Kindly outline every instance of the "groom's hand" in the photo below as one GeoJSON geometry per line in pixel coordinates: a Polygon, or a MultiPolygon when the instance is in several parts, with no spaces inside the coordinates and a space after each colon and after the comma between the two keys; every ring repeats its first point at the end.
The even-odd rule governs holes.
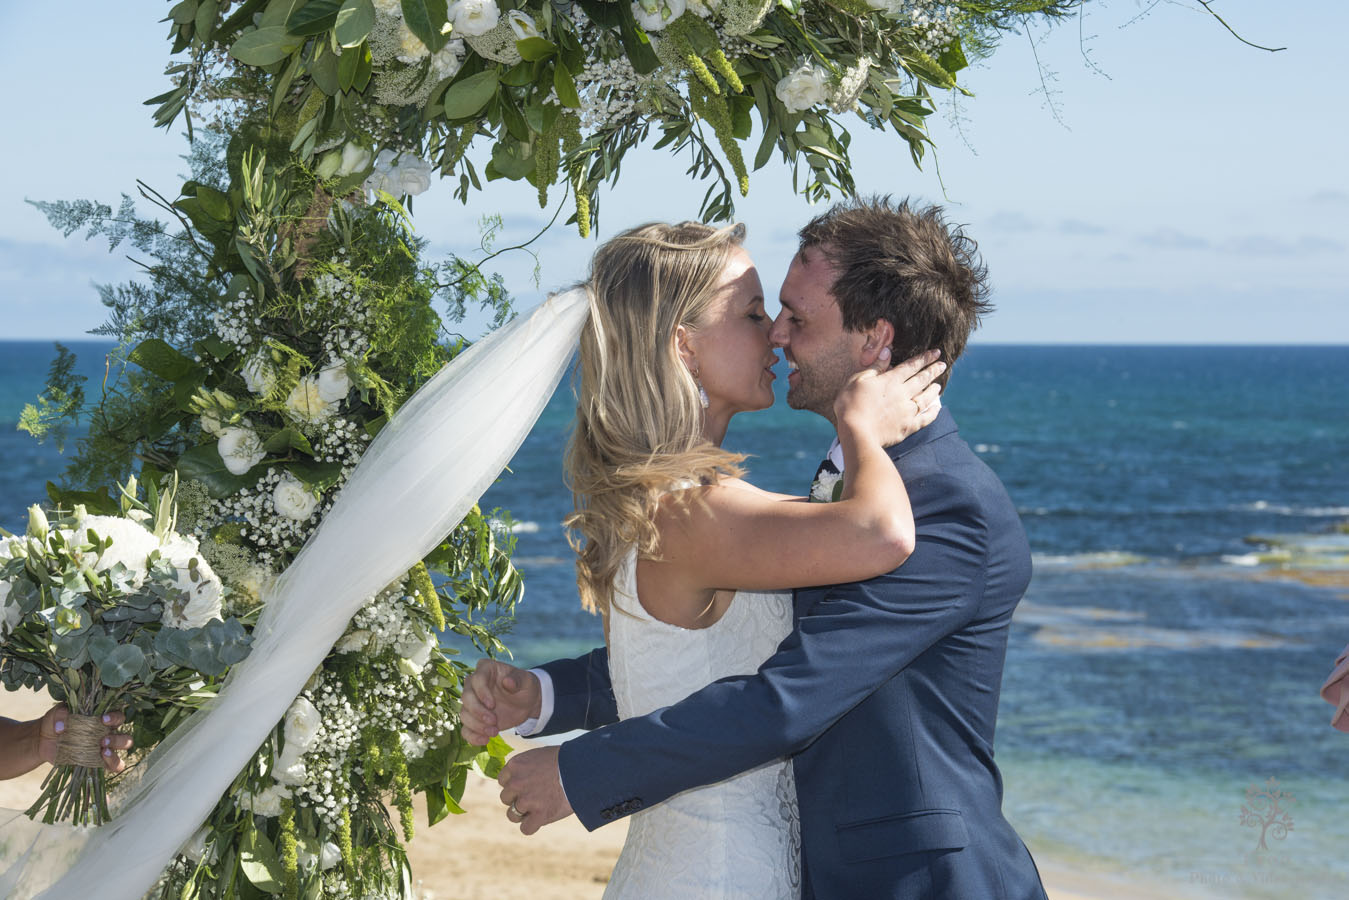
{"type": "Polygon", "coordinates": [[[506,729],[512,728],[540,714],[541,697],[538,679],[533,673],[492,659],[481,659],[465,683],[461,704],[462,735],[472,745],[486,745],[490,739],[506,729]]]}
{"type": "Polygon", "coordinates": [[[562,786],[558,762],[559,747],[549,746],[523,752],[512,757],[497,777],[502,788],[500,799],[507,808],[507,819],[518,824],[523,834],[532,835],[545,825],[561,820],[573,813],[562,786]]]}

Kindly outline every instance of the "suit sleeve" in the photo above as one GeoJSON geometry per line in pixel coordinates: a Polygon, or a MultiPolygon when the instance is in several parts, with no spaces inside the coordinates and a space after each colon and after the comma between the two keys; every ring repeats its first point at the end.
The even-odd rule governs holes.
{"type": "Polygon", "coordinates": [[[870,581],[811,590],[814,602],[773,656],[754,675],[724,679],[707,686],[677,704],[591,732],[563,745],[559,761],[564,789],[577,816],[589,830],[692,787],[712,783],[803,748],[930,647],[967,624],[976,614],[982,597],[987,540],[978,505],[960,483],[932,484],[938,477],[929,477],[926,493],[943,497],[941,516],[925,516],[918,529],[916,550],[901,568],[870,581]]]}
{"type": "Polygon", "coordinates": [[[535,734],[541,736],[555,734],[578,729],[590,730],[619,721],[609,673],[607,649],[598,648],[583,656],[573,659],[556,660],[540,666],[553,679],[554,695],[553,714],[535,734]]]}

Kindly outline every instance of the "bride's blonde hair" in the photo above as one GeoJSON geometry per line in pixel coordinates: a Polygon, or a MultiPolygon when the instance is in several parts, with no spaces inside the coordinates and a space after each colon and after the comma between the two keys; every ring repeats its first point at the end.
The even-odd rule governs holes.
{"type": "Polygon", "coordinates": [[[574,512],[565,520],[569,542],[577,554],[577,579],[583,606],[607,617],[614,577],[629,548],[635,546],[640,557],[653,558],[658,552],[658,535],[653,521],[659,499],[671,486],[687,480],[708,484],[723,476],[738,476],[743,455],[722,451],[702,436],[704,413],[696,381],[676,349],[676,327],[695,332],[704,319],[733,250],[744,241],[743,224],[718,229],[699,223],[647,224],[622,233],[601,246],[593,256],[587,288],[591,312],[580,339],[579,385],[575,426],[566,453],[566,478],[574,499],[574,512]]]}

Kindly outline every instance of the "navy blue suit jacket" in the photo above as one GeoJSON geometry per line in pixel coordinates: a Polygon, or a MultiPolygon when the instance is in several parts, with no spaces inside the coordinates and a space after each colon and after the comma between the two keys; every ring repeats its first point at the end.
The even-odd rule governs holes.
{"type": "Polygon", "coordinates": [[[1002,782],[993,754],[993,739],[1009,624],[1030,577],[1030,554],[1022,525],[1000,481],[965,445],[948,410],[942,410],[935,422],[889,450],[906,483],[917,526],[916,550],[901,568],[870,581],[796,591],[796,627],[756,675],[719,680],[671,707],[617,723],[605,651],[544,665],[555,683],[555,710],[546,730],[596,729],[561,746],[560,763],[564,788],[577,817],[590,829],[701,784],[713,783],[777,757],[794,758],[801,815],[806,898],[949,898],[953,900],[1044,900],[1035,863],[1001,812],[1002,782]]]}

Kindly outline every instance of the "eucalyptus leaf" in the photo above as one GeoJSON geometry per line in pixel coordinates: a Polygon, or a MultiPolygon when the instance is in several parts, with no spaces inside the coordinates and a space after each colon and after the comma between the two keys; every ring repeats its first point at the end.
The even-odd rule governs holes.
{"type": "Polygon", "coordinates": [[[107,687],[122,687],[139,673],[146,662],[145,653],[135,644],[119,644],[103,658],[102,662],[94,661],[98,668],[101,681],[107,687]]]}

